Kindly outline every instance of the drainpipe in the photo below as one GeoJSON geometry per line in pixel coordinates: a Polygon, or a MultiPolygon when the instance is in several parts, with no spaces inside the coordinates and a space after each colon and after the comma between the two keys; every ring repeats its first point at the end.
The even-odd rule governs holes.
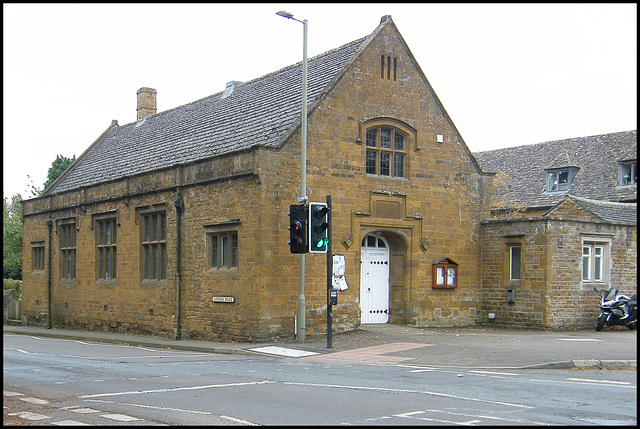
{"type": "Polygon", "coordinates": [[[50,329],[52,328],[52,265],[52,230],[53,222],[50,218],[46,223],[48,227],[49,238],[48,249],[48,324],[47,328],[50,329]]]}
{"type": "Polygon", "coordinates": [[[181,305],[181,269],[180,265],[181,257],[181,216],[184,206],[182,197],[177,190],[176,193],[176,197],[174,203],[176,209],[177,219],[176,258],[176,339],[181,339],[181,311],[180,313],[181,305]]]}

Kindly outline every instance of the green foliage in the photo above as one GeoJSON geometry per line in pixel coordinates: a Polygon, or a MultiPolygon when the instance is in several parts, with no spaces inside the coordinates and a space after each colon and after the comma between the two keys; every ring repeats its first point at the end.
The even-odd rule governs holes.
{"type": "Polygon", "coordinates": [[[18,299],[22,299],[22,283],[20,280],[4,279],[3,280],[3,290],[7,290],[14,289],[17,291],[17,295],[18,299]]]}
{"type": "MultiPolygon", "coordinates": [[[[9,199],[3,196],[3,278],[22,280],[22,244],[23,226],[21,218],[21,202],[22,198],[20,194],[16,194],[9,199]]],[[[44,190],[63,173],[75,160],[75,155],[70,159],[58,154],[48,171],[47,179],[44,185],[44,190]]],[[[32,197],[38,197],[42,191],[31,183],[31,191],[32,197]]]]}
{"type": "Polygon", "coordinates": [[[47,179],[44,184],[44,189],[51,185],[75,160],[75,155],[70,159],[58,154],[52,164],[48,171],[47,179]]]}
{"type": "Polygon", "coordinates": [[[20,202],[21,198],[20,194],[16,194],[9,199],[3,196],[3,278],[12,279],[22,279],[22,233],[21,206],[20,202]]]}

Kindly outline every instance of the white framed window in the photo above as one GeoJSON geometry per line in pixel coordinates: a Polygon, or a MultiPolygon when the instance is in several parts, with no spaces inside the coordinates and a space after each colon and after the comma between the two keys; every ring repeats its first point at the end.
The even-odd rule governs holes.
{"type": "Polygon", "coordinates": [[[583,289],[589,289],[595,286],[605,287],[609,280],[610,252],[611,240],[607,238],[593,237],[584,237],[582,245],[581,272],[581,278],[583,289]]]}
{"type": "Polygon", "coordinates": [[[578,170],[577,168],[561,168],[563,169],[548,170],[546,174],[547,180],[546,184],[546,188],[547,192],[565,192],[569,190],[572,182],[578,170]]]}
{"type": "Polygon", "coordinates": [[[605,246],[601,244],[587,243],[583,244],[582,269],[582,281],[603,282],[604,280],[604,252],[605,246]]]}
{"type": "Polygon", "coordinates": [[[624,162],[619,164],[619,175],[618,182],[619,186],[629,186],[637,184],[637,165],[636,160],[632,162],[624,162]]]}
{"type": "Polygon", "coordinates": [[[509,280],[521,280],[521,249],[522,249],[520,245],[509,245],[509,258],[510,275],[509,280]]]}

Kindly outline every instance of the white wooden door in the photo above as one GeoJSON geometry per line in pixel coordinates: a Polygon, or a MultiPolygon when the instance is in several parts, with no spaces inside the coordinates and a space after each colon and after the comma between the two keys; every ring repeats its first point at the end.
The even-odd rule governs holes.
{"type": "Polygon", "coordinates": [[[387,323],[389,318],[389,250],[387,242],[381,237],[367,235],[363,241],[361,249],[361,273],[360,292],[361,324],[374,323],[387,323]]]}

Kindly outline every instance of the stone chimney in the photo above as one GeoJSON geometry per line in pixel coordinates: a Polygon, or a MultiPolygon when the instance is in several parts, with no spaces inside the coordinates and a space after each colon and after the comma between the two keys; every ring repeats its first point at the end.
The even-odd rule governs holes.
{"type": "Polygon", "coordinates": [[[145,87],[143,87],[137,90],[137,121],[140,121],[144,119],[149,116],[156,114],[157,107],[156,106],[156,89],[145,87]]]}

